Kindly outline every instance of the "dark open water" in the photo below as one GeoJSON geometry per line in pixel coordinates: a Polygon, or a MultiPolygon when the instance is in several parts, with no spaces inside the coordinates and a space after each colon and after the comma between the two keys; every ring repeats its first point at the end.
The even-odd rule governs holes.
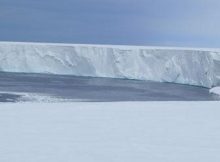
{"type": "Polygon", "coordinates": [[[210,94],[209,93],[207,88],[168,83],[162,83],[147,81],[142,81],[122,79],[97,78],[60,75],[36,74],[8,73],[0,73],[0,102],[15,102],[19,99],[20,95],[15,94],[12,92],[18,92],[39,93],[54,96],[61,98],[68,99],[75,99],[93,101],[203,101],[216,100],[216,97],[210,94]]]}

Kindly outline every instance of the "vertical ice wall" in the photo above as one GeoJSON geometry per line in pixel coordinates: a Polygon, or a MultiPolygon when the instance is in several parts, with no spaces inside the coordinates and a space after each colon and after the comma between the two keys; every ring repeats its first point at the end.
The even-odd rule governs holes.
{"type": "Polygon", "coordinates": [[[18,43],[0,42],[0,71],[17,72],[40,73],[65,74],[71,75],[84,76],[101,77],[124,78],[143,80],[148,80],[164,82],[170,82],[202,86],[207,87],[211,87],[220,83],[220,52],[217,50],[191,49],[172,48],[154,47],[122,46],[85,45],[63,44],[24,43],[18,43]]]}

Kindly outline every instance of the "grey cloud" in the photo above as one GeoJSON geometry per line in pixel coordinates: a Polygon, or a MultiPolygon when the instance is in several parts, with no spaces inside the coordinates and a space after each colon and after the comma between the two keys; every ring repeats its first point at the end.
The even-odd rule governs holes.
{"type": "Polygon", "coordinates": [[[218,40],[220,35],[220,13],[219,9],[220,5],[220,1],[216,0],[36,0],[0,0],[0,40],[23,41],[38,41],[59,42],[82,43],[126,44],[148,45],[195,46],[218,47],[220,44],[218,40]]]}

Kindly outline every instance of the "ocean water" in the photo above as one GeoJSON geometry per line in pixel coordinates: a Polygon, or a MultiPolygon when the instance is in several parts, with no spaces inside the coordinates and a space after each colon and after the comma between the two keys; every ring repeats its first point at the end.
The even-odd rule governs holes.
{"type": "Polygon", "coordinates": [[[99,102],[124,101],[204,101],[219,100],[213,95],[209,94],[209,89],[201,87],[185,85],[168,83],[163,83],[148,81],[143,81],[123,79],[99,78],[86,77],[82,77],[63,75],[39,74],[8,73],[3,73],[3,71],[0,75],[0,102],[17,102],[21,96],[19,93],[29,93],[44,94],[48,96],[51,96],[64,99],[68,99],[99,102]]]}

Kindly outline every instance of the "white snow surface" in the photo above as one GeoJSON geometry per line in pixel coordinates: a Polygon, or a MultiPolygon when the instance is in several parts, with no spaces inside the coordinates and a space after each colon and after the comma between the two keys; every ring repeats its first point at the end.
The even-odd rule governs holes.
{"type": "Polygon", "coordinates": [[[0,104],[0,162],[7,162],[92,162],[90,161],[99,162],[167,162],[220,162],[220,120],[219,116],[220,112],[220,102],[115,102],[109,103],[79,102],[73,103],[32,103],[0,104]]]}
{"type": "Polygon", "coordinates": [[[210,93],[215,94],[220,96],[220,87],[213,87],[215,88],[211,88],[209,91],[210,93]]]}
{"type": "Polygon", "coordinates": [[[149,80],[163,82],[170,82],[193,85],[208,87],[212,87],[220,84],[220,49],[194,49],[190,48],[158,47],[128,46],[104,45],[65,44],[36,43],[0,42],[0,71],[34,73],[42,73],[63,74],[81,76],[103,77],[135,79],[140,80],[149,80]]]}

